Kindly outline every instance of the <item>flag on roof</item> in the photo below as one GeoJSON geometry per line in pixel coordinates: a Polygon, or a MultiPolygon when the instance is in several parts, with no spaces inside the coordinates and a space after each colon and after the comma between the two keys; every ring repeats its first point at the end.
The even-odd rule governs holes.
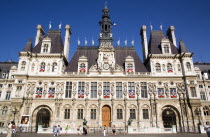
{"type": "Polygon", "coordinates": [[[118,25],[114,22],[113,25],[116,26],[118,25]]]}

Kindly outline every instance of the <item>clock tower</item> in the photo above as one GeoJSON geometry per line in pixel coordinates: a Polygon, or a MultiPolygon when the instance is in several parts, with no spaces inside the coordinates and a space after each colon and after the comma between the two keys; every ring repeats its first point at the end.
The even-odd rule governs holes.
{"type": "Polygon", "coordinates": [[[107,5],[105,5],[104,9],[102,11],[103,13],[101,21],[99,22],[100,26],[100,30],[99,47],[99,52],[97,61],[98,69],[101,71],[111,71],[115,70],[115,60],[113,43],[112,32],[111,34],[112,23],[110,19],[109,12],[109,8],[108,10],[107,5]]]}

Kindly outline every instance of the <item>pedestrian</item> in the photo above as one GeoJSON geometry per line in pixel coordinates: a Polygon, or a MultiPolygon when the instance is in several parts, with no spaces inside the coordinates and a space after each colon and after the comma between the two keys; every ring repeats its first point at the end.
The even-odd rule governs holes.
{"type": "Polygon", "coordinates": [[[206,133],[208,137],[210,137],[210,127],[209,122],[206,122],[206,125],[204,129],[206,130],[206,133]]]}
{"type": "Polygon", "coordinates": [[[106,135],[106,125],[104,125],[103,129],[103,133],[105,137],[106,135]]]}
{"type": "Polygon", "coordinates": [[[69,126],[67,125],[65,129],[66,133],[65,133],[66,135],[69,129],[69,126]]]}
{"type": "Polygon", "coordinates": [[[83,134],[86,135],[87,135],[87,130],[84,126],[83,128],[83,134]]]}
{"type": "Polygon", "coordinates": [[[113,135],[116,135],[116,128],[114,124],[112,129],[113,135]]]}
{"type": "Polygon", "coordinates": [[[61,125],[58,125],[57,130],[58,134],[57,132],[58,136],[60,136],[60,132],[62,131],[62,127],[59,126],[61,125]]]}
{"type": "Polygon", "coordinates": [[[58,131],[57,126],[54,126],[53,128],[53,132],[54,136],[58,136],[58,132],[56,131],[58,131]]]}
{"type": "Polygon", "coordinates": [[[16,132],[16,126],[14,121],[12,121],[12,128],[11,126],[12,130],[12,134],[15,134],[16,132]]]}
{"type": "Polygon", "coordinates": [[[7,129],[8,127],[7,132],[7,137],[11,137],[12,135],[12,122],[10,123],[8,123],[7,129]]]}
{"type": "Polygon", "coordinates": [[[81,125],[79,125],[79,128],[78,126],[77,131],[78,135],[80,135],[80,129],[81,125]]]}

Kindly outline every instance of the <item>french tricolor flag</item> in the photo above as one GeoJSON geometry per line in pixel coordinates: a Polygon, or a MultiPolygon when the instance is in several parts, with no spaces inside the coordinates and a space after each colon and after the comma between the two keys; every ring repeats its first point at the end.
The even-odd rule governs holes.
{"type": "Polygon", "coordinates": [[[114,21],[113,24],[114,26],[118,26],[117,25],[114,21]]]}

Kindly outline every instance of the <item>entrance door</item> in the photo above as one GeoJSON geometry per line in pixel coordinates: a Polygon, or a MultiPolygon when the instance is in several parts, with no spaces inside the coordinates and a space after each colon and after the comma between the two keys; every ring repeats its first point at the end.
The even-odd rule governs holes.
{"type": "Polygon", "coordinates": [[[44,128],[48,128],[49,127],[50,117],[50,113],[48,109],[44,108],[43,108],[39,110],[37,114],[36,121],[36,126],[37,128],[36,129],[38,130],[38,125],[40,125],[44,128]]]}
{"type": "Polygon", "coordinates": [[[110,127],[111,119],[111,108],[108,106],[103,106],[102,111],[102,126],[106,125],[104,126],[109,127],[110,127]]]}
{"type": "Polygon", "coordinates": [[[172,125],[176,125],[176,116],[173,110],[169,109],[165,109],[162,114],[162,117],[164,128],[172,128],[172,125]]]}

